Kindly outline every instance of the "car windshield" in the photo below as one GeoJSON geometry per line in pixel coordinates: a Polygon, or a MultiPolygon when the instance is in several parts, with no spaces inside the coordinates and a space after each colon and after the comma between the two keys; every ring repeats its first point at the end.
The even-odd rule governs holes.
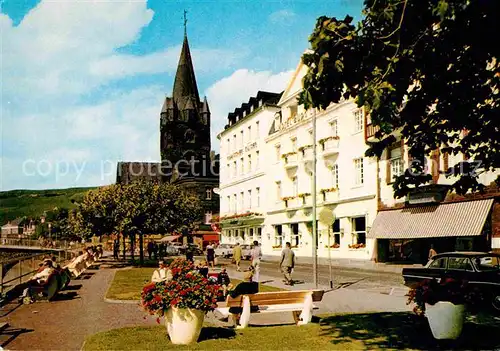
{"type": "Polygon", "coordinates": [[[500,269],[500,257],[498,256],[490,255],[492,256],[486,256],[473,258],[472,260],[474,264],[478,271],[499,271],[500,269]]]}

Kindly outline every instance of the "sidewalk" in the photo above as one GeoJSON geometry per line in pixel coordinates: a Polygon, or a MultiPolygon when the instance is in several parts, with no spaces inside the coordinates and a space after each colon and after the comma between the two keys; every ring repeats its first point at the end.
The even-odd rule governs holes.
{"type": "MultiPolygon", "coordinates": [[[[325,291],[322,302],[318,304],[319,309],[314,314],[334,313],[338,314],[351,313],[382,312],[392,312],[411,311],[410,307],[406,305],[407,297],[400,295],[394,295],[382,294],[378,292],[371,292],[340,288],[333,290],[326,286],[319,286],[317,288],[325,291]]],[[[278,279],[260,274],[260,282],[267,285],[289,290],[311,290],[316,288],[313,283],[308,283],[296,284],[292,286],[285,285],[282,279],[278,279]]],[[[242,279],[245,272],[238,272],[231,267],[227,267],[227,271],[230,277],[236,279],[242,279]]],[[[281,315],[280,314],[260,315],[259,320],[264,317],[268,318],[271,324],[276,322],[276,316],[281,315]]],[[[288,316],[292,322],[293,322],[292,316],[288,316]]]]}
{"type": "MultiPolygon", "coordinates": [[[[369,260],[364,260],[331,258],[331,263],[332,267],[337,268],[354,269],[359,270],[384,272],[395,273],[401,273],[403,268],[413,267],[412,268],[423,266],[420,264],[404,264],[379,263],[369,260]]],[[[297,264],[313,264],[313,259],[310,257],[305,257],[297,256],[297,264]]],[[[280,258],[279,254],[275,256],[267,255],[262,258],[262,262],[278,262],[280,258]]],[[[323,266],[328,266],[330,262],[328,258],[318,257],[318,265],[323,266]]]]}

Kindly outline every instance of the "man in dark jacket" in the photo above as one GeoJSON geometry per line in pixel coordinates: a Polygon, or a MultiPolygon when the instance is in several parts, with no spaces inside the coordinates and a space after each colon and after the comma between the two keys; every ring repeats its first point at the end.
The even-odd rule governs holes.
{"type": "MultiPolygon", "coordinates": [[[[250,271],[246,271],[242,282],[237,285],[234,289],[228,291],[228,295],[233,298],[235,298],[242,295],[246,295],[258,293],[259,287],[258,282],[252,282],[253,273],[250,271]]],[[[242,307],[230,307],[229,312],[233,317],[234,324],[236,325],[240,318],[242,311],[242,307]]],[[[255,306],[250,308],[252,313],[259,307],[255,306]]]]}

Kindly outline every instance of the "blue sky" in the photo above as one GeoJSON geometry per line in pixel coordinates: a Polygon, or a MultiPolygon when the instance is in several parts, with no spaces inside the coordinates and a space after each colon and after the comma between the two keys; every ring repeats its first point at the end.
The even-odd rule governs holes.
{"type": "Polygon", "coordinates": [[[187,1],[161,0],[108,1],[62,0],[54,1],[4,0],[0,15],[0,24],[2,44],[1,129],[2,133],[0,186],[2,190],[26,188],[37,189],[100,185],[115,182],[116,161],[159,161],[159,113],[164,96],[170,94],[183,35],[183,9],[188,10],[188,32],[200,93],[208,97],[212,113],[212,148],[218,150],[216,135],[223,127],[228,112],[259,90],[283,91],[302,53],[308,46],[307,39],[320,15],[344,17],[347,13],[359,19],[362,0],[294,1],[187,1]]]}

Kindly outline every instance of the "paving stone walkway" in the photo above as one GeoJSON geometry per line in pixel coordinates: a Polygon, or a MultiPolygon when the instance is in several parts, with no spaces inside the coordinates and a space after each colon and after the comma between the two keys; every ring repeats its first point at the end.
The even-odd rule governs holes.
{"type": "MultiPolygon", "coordinates": [[[[3,348],[10,350],[81,350],[85,337],[99,332],[122,327],[152,325],[156,323],[153,317],[144,318],[145,314],[136,303],[110,303],[103,300],[117,268],[110,266],[105,261],[96,269],[89,269],[85,278],[72,281],[68,290],[63,291],[57,301],[18,306],[13,304],[4,307],[0,313],[0,322],[8,322],[10,326],[0,342],[4,342],[9,331],[19,332],[3,348]]],[[[316,313],[342,313],[385,312],[408,311],[404,296],[392,296],[374,292],[338,289],[329,292],[327,287],[319,287],[327,291],[316,313]]],[[[285,313],[252,315],[250,325],[267,325],[287,323],[294,323],[291,314],[285,313]]],[[[292,287],[287,286],[280,280],[261,275],[261,281],[273,286],[290,289],[314,289],[311,283],[298,284],[292,287]]],[[[205,320],[210,323],[221,324],[213,313],[209,313],[205,320]]],[[[244,273],[228,270],[229,276],[241,280],[244,273]]]]}
{"type": "Polygon", "coordinates": [[[5,306],[2,310],[0,322],[8,322],[10,326],[3,334],[7,334],[11,330],[29,330],[20,333],[3,348],[9,350],[81,350],[85,337],[101,331],[128,326],[155,324],[152,318],[144,319],[145,315],[137,304],[112,304],[104,301],[105,294],[112,280],[116,269],[107,269],[102,266],[98,269],[89,269],[84,279],[72,281],[68,290],[61,292],[59,300],[52,302],[40,302],[29,305],[21,305],[9,314],[9,309],[16,307],[12,304],[5,306]]]}

